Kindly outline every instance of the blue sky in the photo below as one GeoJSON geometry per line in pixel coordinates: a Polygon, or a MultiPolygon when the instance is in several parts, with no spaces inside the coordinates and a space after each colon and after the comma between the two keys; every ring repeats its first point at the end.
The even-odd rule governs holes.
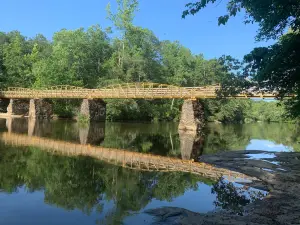
{"type": "MultiPolygon", "coordinates": [[[[185,19],[181,19],[181,14],[184,9],[184,5],[191,1],[187,0],[140,0],[139,10],[133,24],[152,30],[158,36],[160,40],[177,40],[185,46],[191,49],[194,54],[198,54],[202,53],[207,58],[211,58],[218,57],[225,54],[241,59],[244,55],[250,52],[255,46],[266,46],[272,44],[264,42],[256,43],[254,38],[258,28],[257,24],[249,25],[244,25],[242,21],[244,15],[242,14],[230,20],[226,26],[217,26],[217,16],[225,14],[227,1],[223,0],[218,6],[214,5],[208,7],[194,16],[191,16],[185,19]]],[[[51,39],[53,33],[58,31],[63,28],[70,29],[74,29],[82,27],[86,28],[95,24],[99,24],[104,28],[111,26],[110,22],[106,18],[106,13],[105,9],[108,2],[111,2],[114,8],[116,0],[30,0],[1,0],[0,27],[0,31],[6,32],[14,30],[19,30],[23,35],[32,37],[40,33],[51,39]]]]}

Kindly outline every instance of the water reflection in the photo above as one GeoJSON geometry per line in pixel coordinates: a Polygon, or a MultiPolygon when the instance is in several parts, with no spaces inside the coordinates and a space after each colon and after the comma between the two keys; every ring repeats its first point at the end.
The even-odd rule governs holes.
{"type": "Polygon", "coordinates": [[[221,150],[225,151],[232,150],[241,150],[245,149],[250,150],[282,151],[300,151],[300,130],[299,126],[295,124],[279,123],[254,123],[252,124],[229,125],[215,124],[209,124],[208,128],[205,131],[205,135],[204,154],[215,153],[221,150]],[[252,143],[256,143],[255,145],[252,143]]]}
{"type": "MultiPolygon", "coordinates": [[[[239,214],[243,213],[243,207],[258,198],[262,197],[262,193],[244,186],[227,182],[223,180],[215,181],[196,175],[180,172],[164,172],[133,170],[114,165],[86,156],[64,156],[43,151],[39,148],[31,146],[21,147],[9,145],[4,139],[0,143],[0,207],[6,210],[0,211],[0,224],[77,224],[151,224],[151,218],[142,212],[146,209],[166,206],[181,207],[194,211],[203,213],[217,209],[229,210],[239,214]],[[16,211],[20,212],[20,217],[15,216],[16,211]]],[[[40,121],[21,119],[0,120],[0,131],[4,134],[8,132],[13,137],[18,133],[29,140],[36,136],[42,137],[58,142],[59,140],[89,146],[102,146],[108,148],[120,148],[142,153],[151,153],[157,155],[187,159],[197,159],[199,155],[212,153],[222,150],[250,149],[254,142],[261,144],[256,148],[265,149],[263,143],[268,143],[268,149],[284,150],[286,148],[293,150],[299,150],[299,131],[296,126],[289,124],[251,124],[234,126],[211,124],[204,130],[203,135],[198,136],[185,132],[177,132],[177,123],[155,124],[93,123],[87,126],[80,126],[76,123],[69,121],[40,121]]]]}
{"type": "MultiPolygon", "coordinates": [[[[206,178],[188,173],[172,172],[168,173],[132,170],[110,164],[88,157],[71,157],[52,154],[33,147],[18,147],[6,145],[0,143],[0,207],[5,210],[0,210],[0,224],[98,224],[119,224],[123,222],[130,224],[139,224],[135,221],[143,221],[143,224],[150,224],[152,220],[142,213],[145,208],[153,208],[170,205],[180,207],[204,213],[219,208],[236,210],[255,199],[250,196],[240,197],[235,196],[234,201],[230,198],[231,192],[224,192],[219,183],[206,178]],[[16,211],[20,212],[19,216],[14,215],[16,211]],[[135,223],[131,222],[134,216],[135,223]]],[[[242,194],[236,192],[237,196],[242,194]]]]}
{"type": "Polygon", "coordinates": [[[248,204],[259,199],[261,199],[267,195],[267,192],[263,191],[261,191],[245,186],[228,182],[221,178],[219,181],[214,184],[212,188],[212,193],[214,194],[218,194],[216,195],[216,199],[214,202],[215,206],[235,213],[241,215],[243,215],[244,211],[243,208],[248,204]]]}
{"type": "MultiPolygon", "coordinates": [[[[98,146],[99,145],[106,147],[128,149],[139,152],[147,153],[147,152],[159,155],[181,157],[184,159],[191,159],[191,157],[197,158],[202,151],[200,138],[189,132],[183,132],[177,133],[177,123],[155,124],[144,124],[100,123],[94,123],[83,125],[69,121],[42,121],[31,119],[21,119],[17,118],[13,119],[6,119],[6,127],[8,132],[24,134],[28,134],[28,136],[34,136],[54,138],[54,139],[70,141],[77,143],[94,145],[98,146]]],[[[4,126],[0,124],[2,131],[4,126]]]]}
{"type": "MultiPolygon", "coordinates": [[[[101,215],[104,207],[108,205],[111,200],[114,204],[107,218],[101,218],[107,221],[112,221],[118,223],[132,211],[138,211],[143,208],[153,199],[171,201],[175,198],[182,195],[188,190],[197,190],[201,189],[201,185],[211,185],[212,181],[195,175],[184,173],[165,173],[134,171],[115,166],[87,157],[70,157],[54,155],[35,148],[19,148],[0,145],[0,184],[1,192],[13,193],[21,189],[30,192],[44,190],[44,199],[46,203],[51,205],[69,210],[78,209],[88,215],[92,214],[101,215]]],[[[212,204],[210,209],[214,209],[212,204]]]]}
{"type": "Polygon", "coordinates": [[[259,124],[231,125],[209,124],[203,131],[201,135],[196,135],[192,133],[180,131],[178,132],[176,123],[139,124],[123,123],[93,123],[83,126],[71,121],[41,121],[21,119],[9,119],[5,120],[0,120],[0,130],[9,132],[26,134],[30,136],[35,136],[46,137],[78,143],[87,144],[112,148],[120,148],[145,153],[150,153],[158,155],[175,157],[185,159],[193,159],[196,161],[200,155],[214,153],[221,151],[248,149],[246,150],[292,151],[298,151],[300,148],[300,130],[296,125],[290,124],[280,124],[276,123],[270,124],[259,124]]]}

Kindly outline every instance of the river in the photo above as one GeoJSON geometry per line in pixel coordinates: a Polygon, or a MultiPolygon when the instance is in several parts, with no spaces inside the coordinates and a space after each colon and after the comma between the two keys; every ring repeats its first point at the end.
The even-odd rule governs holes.
{"type": "Polygon", "coordinates": [[[88,125],[83,125],[70,121],[29,121],[25,119],[0,119],[0,224],[10,225],[21,224],[27,225],[36,224],[129,224],[149,224],[153,223],[153,218],[144,213],[145,210],[164,206],[181,207],[196,212],[204,213],[216,210],[230,210],[236,213],[241,213],[244,206],[257,198],[261,198],[266,193],[252,188],[244,189],[242,185],[234,184],[237,192],[230,192],[232,187],[225,180],[215,181],[198,175],[177,171],[170,172],[148,171],[128,168],[85,156],[70,156],[47,151],[34,146],[24,146],[17,140],[13,143],[3,138],[8,133],[14,138],[23,137],[30,139],[40,137],[44,140],[56,140],[60,143],[97,146],[109,149],[121,149],[129,151],[161,156],[163,159],[172,158],[197,161],[201,155],[216,153],[222,151],[243,150],[290,151],[300,151],[300,130],[294,124],[262,123],[235,125],[208,124],[199,136],[177,131],[178,123],[92,123],[88,125]]]}

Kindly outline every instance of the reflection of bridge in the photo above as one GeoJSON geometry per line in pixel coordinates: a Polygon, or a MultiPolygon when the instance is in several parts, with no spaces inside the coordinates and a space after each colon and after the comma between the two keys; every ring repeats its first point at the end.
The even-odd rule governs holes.
{"type": "Polygon", "coordinates": [[[21,146],[28,146],[37,147],[43,150],[70,156],[77,156],[81,155],[93,157],[113,164],[133,169],[152,171],[175,171],[188,172],[210,178],[216,180],[222,176],[226,176],[230,178],[248,179],[252,180],[252,178],[240,173],[231,171],[226,169],[218,168],[206,163],[195,162],[188,160],[182,160],[174,158],[153,155],[118,149],[100,147],[73,143],[45,138],[37,137],[4,132],[5,133],[0,133],[0,139],[6,144],[21,146]]]}
{"type": "MultiPolygon", "coordinates": [[[[52,105],[43,99],[83,99],[80,110],[81,115],[84,115],[92,120],[100,121],[104,121],[106,117],[106,107],[105,102],[101,99],[185,99],[183,107],[179,129],[184,130],[190,130],[194,131],[198,130],[201,119],[203,108],[199,109],[199,103],[194,99],[217,98],[217,92],[221,87],[218,85],[214,85],[202,87],[180,87],[169,85],[150,83],[133,83],[129,84],[122,84],[112,85],[104,88],[96,89],[89,89],[70,86],[57,86],[40,90],[24,88],[9,88],[0,92],[0,98],[8,100],[6,102],[3,100],[0,105],[1,112],[7,112],[6,116],[19,115],[25,115],[34,118],[38,117],[49,118],[52,114],[52,105]]],[[[270,93],[256,92],[255,91],[228,96],[230,98],[249,98],[253,97],[266,98],[272,98],[276,97],[276,93],[270,93]]]]}
{"type": "Polygon", "coordinates": [[[8,133],[26,134],[30,136],[49,137],[55,139],[79,143],[83,145],[89,144],[90,145],[100,145],[108,143],[109,147],[118,148],[121,146],[112,144],[111,141],[119,137],[127,139],[127,133],[132,137],[141,134],[154,135],[162,133],[169,134],[167,139],[170,143],[171,154],[181,155],[181,158],[185,160],[196,159],[201,155],[202,150],[202,137],[190,132],[179,131],[180,148],[178,144],[174,149],[173,136],[177,135],[178,131],[168,124],[155,124],[156,126],[144,124],[145,129],[141,130],[137,129],[134,124],[126,124],[125,130],[121,128],[117,129],[113,124],[108,123],[93,123],[81,126],[77,123],[66,123],[64,127],[57,126],[55,122],[50,121],[19,118],[7,118],[4,120],[0,120],[0,128],[6,127],[5,132],[7,128],[8,133]],[[67,132],[60,132],[64,130],[67,132]]]}

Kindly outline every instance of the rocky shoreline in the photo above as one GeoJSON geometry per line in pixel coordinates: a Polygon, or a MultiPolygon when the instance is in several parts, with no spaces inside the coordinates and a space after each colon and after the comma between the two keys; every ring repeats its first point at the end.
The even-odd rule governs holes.
{"type": "Polygon", "coordinates": [[[180,208],[168,207],[148,210],[145,212],[158,218],[155,224],[161,224],[206,225],[226,224],[231,225],[256,225],[260,224],[273,225],[279,225],[300,224],[300,153],[294,152],[276,152],[254,151],[236,151],[232,152],[225,152],[212,155],[201,156],[200,161],[212,164],[212,165],[232,170],[258,179],[258,182],[253,182],[247,185],[263,190],[268,190],[269,194],[261,200],[258,200],[245,206],[243,215],[238,215],[229,211],[220,211],[203,214],[192,212],[188,210],[180,208]]]}

